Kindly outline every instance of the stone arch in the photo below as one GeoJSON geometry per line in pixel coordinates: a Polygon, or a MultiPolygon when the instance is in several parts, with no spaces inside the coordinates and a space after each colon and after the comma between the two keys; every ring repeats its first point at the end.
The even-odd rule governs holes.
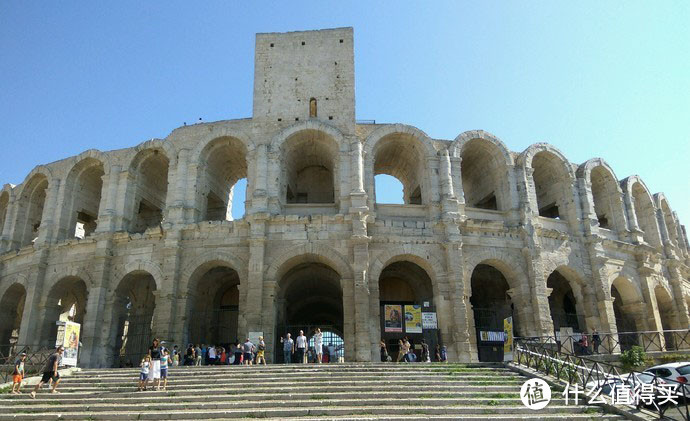
{"type": "Polygon", "coordinates": [[[289,127],[273,138],[271,145],[271,152],[278,158],[280,171],[276,178],[279,198],[282,203],[338,203],[341,192],[341,156],[350,149],[340,132],[332,126],[313,120],[289,127]]]}
{"type": "Polygon", "coordinates": [[[532,180],[528,180],[528,190],[530,199],[537,208],[539,216],[563,219],[572,224],[577,221],[574,189],[575,173],[565,156],[555,147],[546,143],[536,143],[527,148],[518,158],[518,162],[527,174],[532,173],[532,180]],[[531,189],[530,181],[532,181],[535,188],[531,189]]]}
{"type": "Polygon", "coordinates": [[[653,196],[655,201],[657,209],[660,211],[660,217],[658,218],[659,224],[665,224],[667,239],[673,246],[679,246],[680,244],[678,236],[677,222],[670,207],[668,200],[663,193],[657,193],[653,196]]]}
{"type": "Polygon", "coordinates": [[[138,272],[145,272],[149,274],[153,277],[155,284],[155,290],[162,290],[162,283],[164,278],[162,270],[159,265],[150,261],[136,260],[126,264],[118,269],[111,278],[112,281],[111,286],[117,287],[117,285],[112,283],[113,282],[119,282],[127,276],[128,274],[138,272]]]}
{"type": "Polygon", "coordinates": [[[0,191],[0,238],[3,234],[4,228],[6,220],[8,222],[10,217],[9,215],[11,198],[13,197],[11,187],[6,184],[0,191]]]}
{"type": "Polygon", "coordinates": [[[232,205],[234,199],[243,199],[234,197],[234,187],[239,180],[248,178],[248,168],[249,158],[245,140],[229,136],[215,138],[206,143],[200,152],[194,151],[192,158],[194,172],[196,173],[196,189],[195,208],[199,212],[198,220],[232,220],[232,205]]]}
{"type": "Polygon", "coordinates": [[[622,191],[612,168],[602,158],[593,158],[580,165],[577,171],[577,176],[585,181],[591,188],[592,196],[586,195],[584,199],[590,204],[593,211],[599,224],[600,228],[609,229],[620,235],[626,230],[626,225],[624,207],[622,199],[622,191]]]}
{"type": "Polygon", "coordinates": [[[63,239],[76,237],[83,238],[91,233],[95,232],[102,202],[103,180],[106,169],[105,163],[100,159],[102,155],[94,151],[88,151],[80,155],[80,159],[72,166],[66,176],[63,188],[63,198],[58,229],[58,238],[63,239]]]}
{"type": "Polygon", "coordinates": [[[0,287],[0,346],[5,347],[16,342],[19,336],[26,298],[27,292],[27,282],[26,277],[18,274],[8,278],[0,287]]]}
{"type": "Polygon", "coordinates": [[[39,308],[42,325],[39,334],[41,343],[48,345],[52,345],[57,337],[57,328],[56,321],[73,321],[77,323],[83,324],[86,311],[88,296],[90,289],[90,277],[82,277],[85,271],[77,270],[72,271],[62,271],[60,275],[52,277],[50,285],[46,290],[46,294],[42,297],[41,304],[39,308]]]}
{"type": "Polygon", "coordinates": [[[341,277],[341,279],[353,279],[354,275],[351,267],[346,258],[341,255],[337,250],[328,246],[321,244],[308,243],[287,250],[275,258],[265,273],[265,279],[272,282],[277,282],[291,267],[303,262],[314,262],[323,264],[332,267],[341,277]]]}
{"type": "MultiPolygon", "coordinates": [[[[511,289],[518,291],[528,288],[528,280],[524,260],[521,255],[509,252],[496,248],[483,248],[464,252],[463,278],[469,281],[472,273],[477,265],[482,264],[487,264],[496,267],[505,277],[511,289]]],[[[465,295],[470,296],[472,291],[467,281],[465,284],[465,295]]]]}
{"type": "Polygon", "coordinates": [[[53,176],[48,167],[39,166],[34,169],[20,186],[18,186],[17,196],[18,200],[18,207],[15,214],[17,218],[15,229],[15,237],[19,243],[20,247],[30,244],[38,235],[39,226],[43,223],[44,215],[51,211],[51,209],[45,209],[49,185],[58,181],[53,176]]]}
{"type": "Polygon", "coordinates": [[[503,142],[492,134],[482,131],[471,131],[463,133],[457,137],[451,146],[451,155],[460,159],[462,188],[467,206],[486,209],[499,210],[507,210],[513,208],[512,198],[515,194],[511,191],[513,187],[511,181],[512,175],[511,170],[514,164],[512,156],[503,142]]]}
{"type": "MultiPolygon", "coordinates": [[[[643,326],[637,326],[641,319],[638,314],[643,300],[642,292],[637,284],[619,272],[611,276],[609,280],[610,284],[610,293],[613,300],[613,307],[618,332],[627,332],[643,330],[643,326]]],[[[623,348],[637,343],[637,339],[630,337],[630,344],[622,344],[623,348]]],[[[625,338],[620,338],[622,343],[625,338]]]]}
{"type": "Polygon", "coordinates": [[[568,266],[560,265],[551,271],[544,274],[547,281],[546,287],[551,289],[548,299],[550,312],[554,327],[554,331],[558,332],[560,327],[570,327],[579,332],[587,330],[585,298],[582,290],[585,285],[583,278],[576,270],[568,266]]]}
{"type": "Polygon", "coordinates": [[[197,256],[189,262],[185,264],[186,268],[182,275],[182,279],[184,283],[180,291],[186,291],[190,289],[195,281],[195,276],[198,276],[207,270],[215,266],[220,265],[226,266],[231,268],[238,272],[241,282],[246,281],[247,271],[247,262],[239,256],[229,252],[215,250],[206,252],[197,256]]]}
{"type": "Polygon", "coordinates": [[[432,140],[423,132],[415,127],[398,124],[381,127],[369,135],[365,141],[363,154],[365,183],[371,193],[370,198],[371,206],[376,202],[375,181],[375,175],[386,174],[396,178],[403,185],[403,200],[405,204],[427,204],[438,199],[438,193],[432,177],[428,162],[431,159],[438,159],[437,152],[432,140]]]}
{"type": "Polygon", "coordinates": [[[129,220],[128,232],[140,233],[151,227],[160,226],[165,216],[169,187],[170,166],[175,155],[169,143],[156,139],[144,143],[134,148],[133,155],[127,167],[130,175],[129,179],[125,214],[129,220]]]}
{"type": "Polygon", "coordinates": [[[422,247],[417,246],[411,245],[401,245],[388,248],[374,257],[371,261],[369,268],[369,276],[370,282],[377,282],[383,270],[392,263],[403,261],[409,261],[418,265],[428,273],[435,287],[439,281],[439,277],[444,276],[445,272],[442,262],[431,252],[422,247]]]}
{"type": "Polygon", "coordinates": [[[638,175],[633,175],[624,179],[621,184],[624,193],[628,198],[628,202],[632,206],[628,209],[629,215],[629,219],[636,223],[630,225],[635,226],[642,231],[643,239],[646,243],[657,248],[661,246],[661,236],[656,215],[656,208],[654,201],[650,192],[643,180],[638,175]]]}

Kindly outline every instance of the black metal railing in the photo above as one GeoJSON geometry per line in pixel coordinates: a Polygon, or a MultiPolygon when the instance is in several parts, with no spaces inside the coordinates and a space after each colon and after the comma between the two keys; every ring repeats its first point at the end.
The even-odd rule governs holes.
{"type": "Polygon", "coordinates": [[[23,351],[27,354],[24,364],[25,375],[29,376],[41,373],[49,356],[55,352],[55,347],[49,347],[41,345],[4,345],[0,346],[0,383],[4,383],[12,381],[12,377],[16,360],[23,351]]]}
{"type": "Polygon", "coordinates": [[[679,330],[649,331],[606,333],[599,333],[595,336],[591,333],[574,333],[568,337],[550,336],[515,338],[520,340],[546,344],[556,344],[559,350],[577,355],[618,354],[639,345],[645,352],[667,352],[685,350],[690,351],[690,329],[683,329],[679,330]]]}
{"type": "MultiPolygon", "coordinates": [[[[690,410],[688,406],[688,399],[690,395],[690,386],[674,380],[659,377],[646,371],[643,376],[639,377],[642,373],[634,371],[625,372],[619,367],[609,363],[597,361],[589,358],[559,351],[557,344],[538,341],[525,340],[518,338],[515,343],[514,354],[514,363],[534,370],[542,374],[567,382],[569,388],[576,385],[580,390],[590,392],[595,388],[599,388],[607,384],[625,384],[631,391],[643,389],[643,384],[647,389],[646,399],[632,398],[629,407],[651,411],[661,419],[671,419],[690,420],[690,410]],[[675,400],[668,401],[669,392],[675,400]]],[[[590,400],[591,396],[581,393],[580,398],[590,400]]],[[[612,388],[610,394],[615,393],[612,388]]]]}

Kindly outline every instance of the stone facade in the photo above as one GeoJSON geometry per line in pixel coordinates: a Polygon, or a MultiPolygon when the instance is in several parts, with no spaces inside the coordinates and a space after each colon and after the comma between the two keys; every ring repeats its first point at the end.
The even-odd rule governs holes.
{"type": "Polygon", "coordinates": [[[431,302],[438,315],[440,341],[447,345],[451,361],[477,361],[476,317],[484,308],[501,317],[513,313],[520,335],[551,335],[555,325],[604,332],[689,328],[690,258],[687,234],[662,192],[652,195],[637,175],[619,181],[605,161],[596,157],[580,165],[570,163],[554,146],[538,142],[519,154],[511,151],[496,137],[482,130],[464,132],[452,140],[432,139],[419,129],[403,124],[359,124],[355,121],[353,30],[344,29],[257,35],[253,118],[182,126],[163,139],[152,139],[131,148],[105,152],[95,150],[35,168],[19,186],[5,185],[0,192],[0,333],[3,346],[13,339],[22,344],[52,343],[56,319],[69,317],[82,323],[83,365],[111,366],[126,347],[136,347],[133,331],[148,341],[153,334],[180,345],[189,341],[224,342],[262,331],[271,350],[278,346],[279,329],[286,324],[329,324],[344,337],[346,360],[376,361],[381,333],[381,302],[431,302]],[[390,174],[402,182],[405,205],[377,204],[374,176],[390,174]],[[228,211],[232,201],[245,199],[245,217],[233,221],[228,211]],[[233,185],[247,178],[246,198],[233,196],[233,185]],[[573,323],[564,322],[560,314],[575,316],[573,323]]]}

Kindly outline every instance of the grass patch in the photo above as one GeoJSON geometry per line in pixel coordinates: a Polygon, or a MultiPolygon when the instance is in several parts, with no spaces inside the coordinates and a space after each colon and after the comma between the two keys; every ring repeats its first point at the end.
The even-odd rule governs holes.
{"type": "Polygon", "coordinates": [[[502,399],[519,398],[519,394],[507,393],[494,393],[487,395],[488,398],[502,399]]]}
{"type": "Polygon", "coordinates": [[[600,408],[598,407],[588,407],[582,412],[585,414],[595,414],[600,413],[600,408]]]}
{"type": "Polygon", "coordinates": [[[11,392],[12,385],[7,385],[7,386],[1,387],[0,390],[0,394],[7,394],[11,392]]]}
{"type": "Polygon", "coordinates": [[[311,398],[309,399],[314,400],[323,400],[327,399],[327,397],[322,395],[313,395],[309,397],[311,398]]]}
{"type": "Polygon", "coordinates": [[[486,404],[489,406],[497,406],[501,403],[499,401],[495,400],[491,399],[493,400],[489,400],[486,404]]]}

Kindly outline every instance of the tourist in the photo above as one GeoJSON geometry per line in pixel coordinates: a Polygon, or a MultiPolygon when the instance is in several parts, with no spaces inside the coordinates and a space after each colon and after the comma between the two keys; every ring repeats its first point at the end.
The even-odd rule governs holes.
{"type": "Polygon", "coordinates": [[[20,394],[22,381],[25,375],[25,371],[24,366],[26,358],[26,353],[22,351],[18,356],[14,364],[13,379],[13,383],[11,391],[12,394],[20,394]]]}
{"type": "Polygon", "coordinates": [[[336,351],[334,345],[331,343],[329,343],[327,348],[329,353],[329,362],[333,363],[337,362],[337,356],[335,352],[336,351]]]}
{"type": "Polygon", "coordinates": [[[447,348],[444,344],[442,347],[441,345],[440,357],[440,361],[443,362],[447,362],[447,348]]]}
{"type": "Polygon", "coordinates": [[[208,365],[215,365],[216,361],[216,349],[214,345],[210,345],[209,344],[207,356],[208,354],[208,365]]]}
{"type": "Polygon", "coordinates": [[[405,348],[405,344],[402,338],[398,342],[398,350],[399,348],[397,359],[396,357],[396,362],[402,362],[406,354],[405,348]]]}
{"type": "MultiPolygon", "coordinates": [[[[170,359],[172,363],[171,365],[175,366],[179,366],[179,350],[177,345],[174,345],[171,357],[170,359]]],[[[162,351],[164,350],[162,347],[162,351]]]]}
{"type": "Polygon", "coordinates": [[[141,367],[140,372],[138,388],[138,391],[145,391],[147,384],[149,376],[149,372],[151,368],[151,357],[147,354],[142,360],[140,366],[141,367]]]}
{"type": "Polygon", "coordinates": [[[291,361],[291,357],[294,352],[294,342],[291,338],[291,334],[287,333],[284,339],[281,336],[281,342],[283,345],[284,364],[289,364],[291,361]]]}
{"type": "Polygon", "coordinates": [[[244,361],[245,366],[246,365],[250,365],[251,367],[253,360],[253,353],[255,349],[255,345],[251,342],[249,338],[248,337],[243,345],[244,361]]]}
{"type": "Polygon", "coordinates": [[[151,368],[149,372],[149,378],[156,381],[156,386],[159,390],[160,386],[160,370],[161,366],[160,363],[161,353],[158,339],[154,338],[152,345],[148,350],[148,354],[151,358],[151,368]]]}
{"type": "Polygon", "coordinates": [[[411,351],[411,344],[408,338],[406,336],[403,340],[403,349],[404,353],[403,360],[406,362],[411,362],[410,359],[411,359],[410,355],[411,351]]]}
{"type": "Polygon", "coordinates": [[[380,350],[380,356],[381,362],[388,362],[390,358],[388,354],[388,351],[384,340],[382,339],[379,344],[380,350]]]}
{"type": "Polygon", "coordinates": [[[226,351],[224,347],[220,347],[219,349],[220,353],[219,362],[220,365],[225,365],[227,361],[227,356],[226,351]]]}
{"type": "Polygon", "coordinates": [[[195,355],[195,350],[192,344],[190,343],[187,348],[185,354],[184,366],[189,366],[194,365],[196,360],[195,355]]]}
{"type": "Polygon", "coordinates": [[[203,365],[207,365],[208,361],[207,360],[207,347],[202,342],[201,347],[202,363],[203,365]]]}
{"type": "Polygon", "coordinates": [[[592,333],[592,337],[593,349],[594,353],[598,354],[599,352],[599,347],[601,343],[601,339],[598,332],[596,328],[595,328],[592,333]]]}
{"type": "Polygon", "coordinates": [[[339,363],[344,363],[344,343],[343,345],[342,343],[338,345],[335,350],[337,357],[338,364],[339,363]]]}
{"type": "Polygon", "coordinates": [[[422,339],[421,342],[422,351],[421,356],[421,362],[431,362],[430,358],[429,347],[426,343],[424,339],[422,339]]]}
{"type": "Polygon", "coordinates": [[[435,350],[435,361],[437,362],[441,362],[441,355],[440,344],[437,344],[435,350]]]}
{"type": "Polygon", "coordinates": [[[320,329],[321,328],[316,328],[315,334],[313,335],[314,343],[314,352],[316,356],[316,363],[322,363],[323,351],[323,334],[320,329]]]}
{"type": "Polygon", "coordinates": [[[52,380],[52,386],[51,393],[57,393],[57,387],[60,381],[58,369],[59,362],[64,351],[64,346],[58,346],[55,353],[50,355],[43,368],[43,376],[35,388],[31,393],[31,397],[35,398],[37,392],[42,386],[44,384],[52,380]]]}
{"type": "Polygon", "coordinates": [[[263,360],[263,364],[266,365],[265,352],[266,346],[265,348],[265,343],[263,337],[264,336],[259,336],[259,338],[257,348],[256,365],[259,365],[263,360]]]}
{"type": "MultiPolygon", "coordinates": [[[[164,349],[161,356],[160,363],[160,377],[163,382],[163,390],[166,390],[167,386],[168,363],[171,358],[168,350],[164,349]]],[[[160,381],[159,386],[157,390],[160,390],[160,381]]]]}
{"type": "Polygon", "coordinates": [[[239,341],[236,340],[234,346],[234,358],[233,365],[241,365],[243,357],[242,346],[239,342],[239,341]]]}
{"type": "Polygon", "coordinates": [[[196,344],[194,349],[195,361],[195,366],[201,366],[202,362],[202,355],[201,346],[200,348],[199,344],[196,344]]]}
{"type": "Polygon", "coordinates": [[[296,339],[296,347],[297,351],[296,360],[300,363],[304,363],[304,359],[306,352],[308,341],[302,330],[300,330],[297,338],[296,339]]]}

